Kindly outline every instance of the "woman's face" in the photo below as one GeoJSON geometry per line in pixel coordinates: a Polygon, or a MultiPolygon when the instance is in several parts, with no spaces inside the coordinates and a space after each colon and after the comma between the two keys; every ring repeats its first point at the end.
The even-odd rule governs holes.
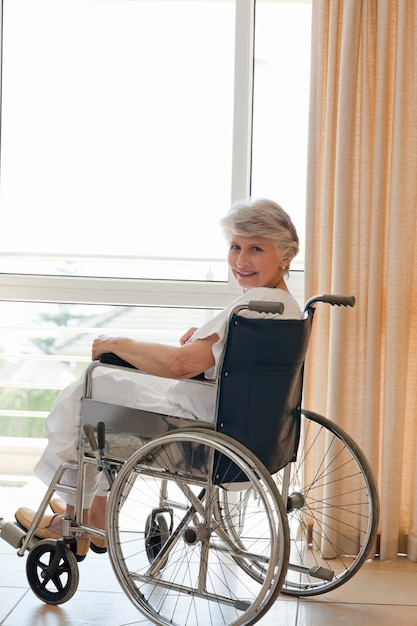
{"type": "Polygon", "coordinates": [[[254,287],[267,287],[274,288],[278,287],[287,289],[283,276],[283,267],[288,267],[290,260],[287,255],[283,255],[269,239],[257,236],[251,237],[246,237],[235,235],[231,239],[228,257],[228,263],[235,278],[240,286],[246,291],[254,287]]]}

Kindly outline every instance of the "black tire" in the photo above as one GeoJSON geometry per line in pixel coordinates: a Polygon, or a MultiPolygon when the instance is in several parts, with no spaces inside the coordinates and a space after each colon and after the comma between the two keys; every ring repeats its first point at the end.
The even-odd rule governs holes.
{"type": "MultiPolygon", "coordinates": [[[[157,510],[148,515],[145,526],[145,542],[146,550],[149,562],[152,563],[169,537],[168,525],[162,510],[157,510]]],[[[166,563],[165,560],[160,569],[162,569],[166,563]]]]}
{"type": "Polygon", "coordinates": [[[29,552],[26,563],[26,572],[28,581],[32,590],[37,597],[44,602],[51,605],[56,605],[64,603],[72,598],[77,589],[79,580],[79,572],[76,558],[72,551],[62,543],[52,540],[42,540],[29,552]]]}

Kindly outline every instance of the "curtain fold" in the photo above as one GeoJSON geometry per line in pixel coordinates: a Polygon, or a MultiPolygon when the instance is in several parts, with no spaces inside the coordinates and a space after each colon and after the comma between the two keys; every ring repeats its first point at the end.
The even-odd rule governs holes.
{"type": "Polygon", "coordinates": [[[356,295],[355,309],[318,310],[306,369],[304,405],[325,415],[347,430],[364,450],[378,479],[381,502],[380,553],[382,559],[392,558],[399,552],[406,552],[410,559],[417,561],[417,365],[417,272],[415,268],[417,242],[417,4],[412,0],[313,0],[312,50],[306,226],[306,297],[325,292],[356,295]]]}

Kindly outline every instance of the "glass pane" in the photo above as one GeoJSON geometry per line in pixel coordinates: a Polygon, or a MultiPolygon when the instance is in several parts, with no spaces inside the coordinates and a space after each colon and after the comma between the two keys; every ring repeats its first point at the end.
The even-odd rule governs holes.
{"type": "Polygon", "coordinates": [[[216,222],[230,204],[233,100],[235,5],[231,0],[182,2],[171,0],[4,0],[3,104],[0,250],[4,256],[3,271],[31,273],[70,273],[74,275],[131,276],[147,278],[226,279],[225,246],[216,222]]]}
{"type": "Polygon", "coordinates": [[[256,8],[253,144],[252,183],[252,195],[274,198],[291,215],[300,236],[301,250],[292,267],[303,267],[303,257],[305,224],[307,145],[310,69],[311,15],[312,9],[311,0],[291,1],[257,0],[256,8]]]}
{"type": "Polygon", "coordinates": [[[1,302],[3,333],[0,342],[0,437],[43,437],[43,420],[52,408],[56,397],[61,390],[81,375],[90,360],[91,341],[100,334],[112,336],[127,336],[140,340],[178,345],[180,337],[192,326],[199,326],[216,314],[214,310],[169,308],[83,305],[1,302]]]}

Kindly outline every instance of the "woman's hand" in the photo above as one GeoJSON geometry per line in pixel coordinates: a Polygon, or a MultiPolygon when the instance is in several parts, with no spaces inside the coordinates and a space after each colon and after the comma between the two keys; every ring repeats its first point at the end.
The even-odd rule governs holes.
{"type": "Polygon", "coordinates": [[[93,361],[99,360],[100,356],[105,353],[112,352],[110,345],[113,338],[103,335],[101,335],[95,339],[92,344],[92,348],[91,357],[93,361]]]}
{"type": "Polygon", "coordinates": [[[191,338],[196,331],[198,329],[195,327],[191,327],[180,339],[180,345],[185,345],[191,338]]]}

